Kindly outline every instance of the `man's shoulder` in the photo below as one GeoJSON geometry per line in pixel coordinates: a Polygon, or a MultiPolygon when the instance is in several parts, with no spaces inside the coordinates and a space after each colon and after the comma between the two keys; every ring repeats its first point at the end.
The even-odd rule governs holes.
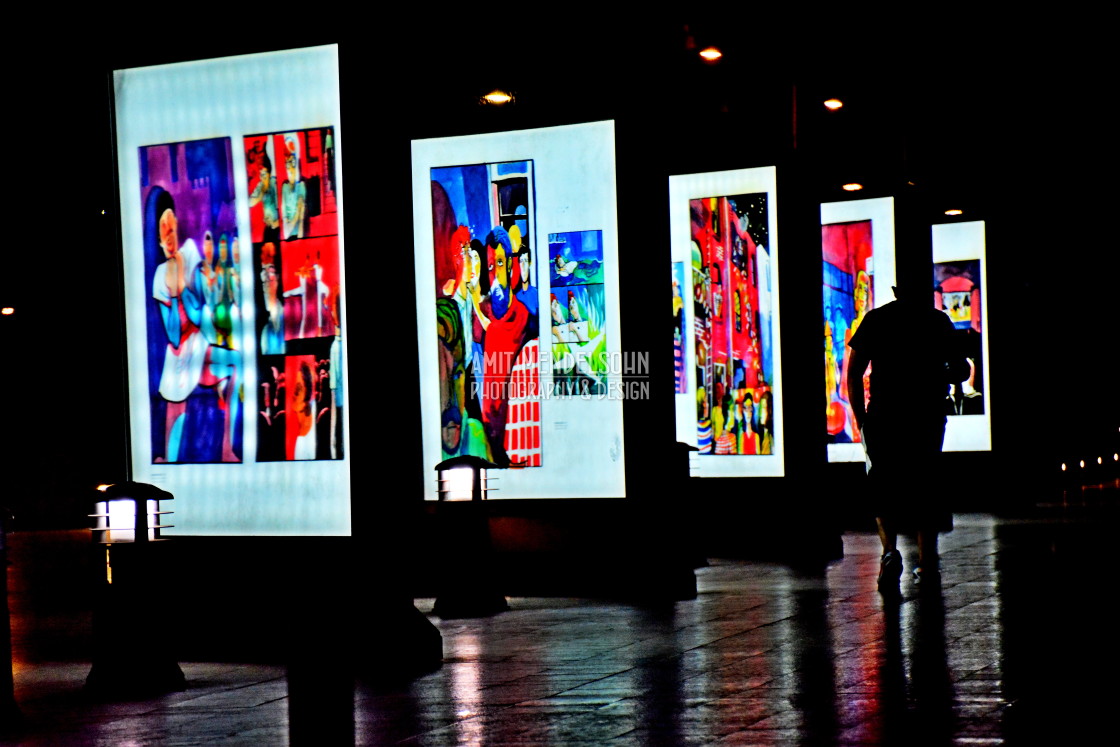
{"type": "Polygon", "coordinates": [[[895,300],[867,312],[864,322],[875,318],[877,323],[896,323],[900,324],[923,323],[934,325],[941,325],[949,320],[946,314],[938,309],[931,303],[927,305],[913,302],[904,302],[895,300]]]}

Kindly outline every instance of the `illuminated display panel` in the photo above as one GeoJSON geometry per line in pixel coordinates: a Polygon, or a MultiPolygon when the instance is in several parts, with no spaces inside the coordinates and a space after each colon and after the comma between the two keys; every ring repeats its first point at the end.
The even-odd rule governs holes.
{"type": "Polygon", "coordinates": [[[990,415],[991,407],[988,361],[989,321],[987,310],[987,281],[985,225],[983,221],[974,221],[932,226],[934,304],[953,320],[958,343],[970,362],[970,378],[951,390],[944,451],[991,451],[990,415]]]}
{"type": "Polygon", "coordinates": [[[173,535],[346,535],[350,533],[349,436],[344,414],[344,282],[337,48],[331,46],[114,71],[114,83],[128,360],[132,476],[176,495],[173,535]]]}
{"type": "Polygon", "coordinates": [[[495,498],[621,497],[625,495],[622,414],[622,397],[642,395],[631,390],[626,374],[646,374],[640,362],[621,356],[618,293],[617,229],[613,122],[417,141],[412,144],[417,317],[419,330],[420,403],[426,499],[436,499],[436,464],[455,456],[475,455],[508,468],[489,473],[495,498]]]}
{"type": "Polygon", "coordinates": [[[677,440],[699,449],[690,454],[690,474],[695,477],[782,476],[784,472],[780,331],[777,267],[776,169],[770,167],[669,177],[671,249],[673,263],[683,263],[683,304],[685,391],[675,393],[677,440]]]}
{"type": "MultiPolygon", "coordinates": [[[[826,405],[824,422],[828,462],[863,462],[865,456],[847,394],[847,364],[850,352],[847,344],[868,310],[895,300],[891,288],[895,283],[895,234],[893,197],[880,198],[826,203],[821,204],[822,244],[822,298],[826,405]]],[[[868,376],[864,376],[865,393],[870,396],[868,376]]]]}

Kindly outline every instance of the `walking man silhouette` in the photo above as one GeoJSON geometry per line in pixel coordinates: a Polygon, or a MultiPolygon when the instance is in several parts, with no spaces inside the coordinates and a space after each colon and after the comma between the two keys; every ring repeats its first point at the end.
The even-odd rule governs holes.
{"type": "Polygon", "coordinates": [[[936,584],[939,579],[938,530],[952,528],[949,511],[936,505],[930,486],[936,482],[946,423],[946,400],[950,384],[962,381],[969,373],[968,361],[954,350],[953,325],[945,313],[933,307],[932,297],[919,282],[892,287],[896,300],[868,312],[848,344],[851,350],[847,379],[849,398],[867,457],[869,480],[883,552],[878,580],[880,592],[896,592],[903,569],[902,556],[896,546],[899,527],[917,528],[919,561],[913,571],[915,583],[936,584]],[[869,400],[865,410],[863,375],[871,364],[869,400]]]}

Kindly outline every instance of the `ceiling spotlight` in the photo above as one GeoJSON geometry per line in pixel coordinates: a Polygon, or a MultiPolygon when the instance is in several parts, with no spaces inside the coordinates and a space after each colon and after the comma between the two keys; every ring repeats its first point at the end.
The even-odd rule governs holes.
{"type": "Polygon", "coordinates": [[[944,211],[944,214],[948,216],[955,216],[963,214],[963,211],[960,209],[951,209],[944,211]]]}
{"type": "Polygon", "coordinates": [[[823,104],[828,110],[833,111],[839,110],[844,105],[842,101],[836,98],[831,98],[823,102],[823,104]]]}
{"type": "Polygon", "coordinates": [[[710,63],[718,60],[724,55],[718,48],[710,46],[700,51],[699,54],[701,58],[710,63]]]}
{"type": "Polygon", "coordinates": [[[514,98],[512,94],[508,92],[498,89],[484,95],[480,99],[480,103],[485,104],[502,105],[513,102],[514,98]]]}
{"type": "Polygon", "coordinates": [[[863,189],[863,184],[853,182],[842,185],[843,190],[851,192],[858,191],[863,189]]]}
{"type": "Polygon", "coordinates": [[[7,316],[8,315],[14,315],[15,311],[14,307],[4,307],[0,310],[0,314],[7,316]]]}

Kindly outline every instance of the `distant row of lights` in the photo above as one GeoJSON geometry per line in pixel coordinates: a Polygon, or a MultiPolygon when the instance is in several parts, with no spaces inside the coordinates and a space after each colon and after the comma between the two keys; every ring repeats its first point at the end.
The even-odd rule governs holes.
{"type": "MultiPolygon", "coordinates": [[[[1115,462],[1120,462],[1120,453],[1114,453],[1111,459],[1115,462]]],[[[1086,469],[1086,461],[1083,459],[1078,462],[1079,469],[1086,469]]],[[[1065,472],[1069,470],[1069,465],[1063,462],[1060,466],[1061,471],[1065,472]]],[[[1104,461],[1104,457],[1098,456],[1095,462],[1099,465],[1103,465],[1104,461]]]]}
{"type": "MultiPolygon", "coordinates": [[[[824,107],[830,111],[837,111],[844,106],[842,100],[835,98],[831,98],[822,102],[824,107]]],[[[850,192],[854,192],[862,190],[864,186],[856,181],[842,185],[842,190],[850,192]]],[[[944,214],[948,216],[958,216],[963,214],[963,210],[955,208],[944,210],[944,214]]]]}
{"type": "MultiPolygon", "coordinates": [[[[493,105],[500,106],[515,102],[515,98],[512,92],[496,89],[480,97],[479,101],[480,105],[493,105]]],[[[722,58],[724,54],[716,47],[710,46],[701,50],[698,54],[705,62],[714,63],[722,58]]],[[[830,111],[837,111],[844,106],[843,101],[837,98],[830,98],[823,102],[824,107],[830,111]]],[[[854,192],[862,190],[865,186],[856,182],[852,182],[842,185],[843,191],[854,192]]],[[[958,216],[963,214],[963,210],[954,208],[943,211],[946,216],[958,216]]]]}
{"type": "MultiPolygon", "coordinates": [[[[713,46],[709,46],[698,53],[705,62],[714,63],[721,59],[723,55],[719,49],[713,46]]],[[[842,108],[844,105],[843,101],[837,98],[831,98],[822,102],[825,108],[831,111],[836,111],[842,108]]],[[[861,191],[864,187],[862,184],[855,182],[845,184],[841,186],[844,191],[852,192],[861,191]]],[[[943,211],[946,216],[958,216],[963,214],[963,210],[955,208],[943,211]]]]}

